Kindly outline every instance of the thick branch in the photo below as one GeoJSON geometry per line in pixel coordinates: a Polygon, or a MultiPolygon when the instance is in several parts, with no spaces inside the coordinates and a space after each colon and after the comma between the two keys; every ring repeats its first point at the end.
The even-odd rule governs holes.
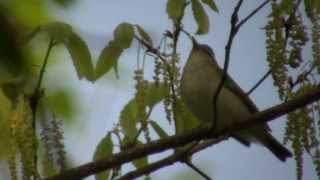
{"type": "Polygon", "coordinates": [[[314,102],[318,101],[320,98],[320,88],[318,85],[318,88],[313,90],[306,94],[297,98],[265,110],[261,112],[253,114],[249,118],[237,121],[231,121],[234,122],[238,122],[229,127],[225,128],[214,133],[210,132],[210,128],[201,128],[195,129],[189,132],[182,134],[171,136],[167,138],[158,140],[142,145],[133,148],[119,153],[114,154],[112,157],[108,157],[97,161],[88,163],[72,169],[67,170],[62,173],[52,177],[46,179],[48,180],[73,179],[79,179],[84,178],[88,176],[102,171],[108,169],[115,167],[145,156],[157,153],[173,148],[184,145],[191,142],[211,138],[218,138],[243,129],[249,128],[258,124],[270,121],[276,118],[286,114],[299,108],[314,102]]]}
{"type": "Polygon", "coordinates": [[[143,175],[149,174],[160,169],[173,164],[180,161],[185,157],[191,155],[207,148],[208,147],[218,143],[225,138],[220,138],[222,139],[218,139],[210,140],[198,145],[190,151],[184,151],[178,152],[167,157],[163,159],[152,163],[147,165],[147,166],[141,168],[128,173],[124,175],[120,178],[117,180],[133,179],[137,178],[143,175]]]}

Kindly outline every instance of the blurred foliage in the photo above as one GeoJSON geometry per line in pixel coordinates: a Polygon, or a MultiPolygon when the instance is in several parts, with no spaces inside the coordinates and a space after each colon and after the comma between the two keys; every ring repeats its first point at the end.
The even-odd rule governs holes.
{"type": "Polygon", "coordinates": [[[78,0],[52,0],[52,1],[62,7],[66,8],[70,6],[78,0]]]}
{"type": "Polygon", "coordinates": [[[59,91],[52,92],[45,96],[43,100],[44,104],[44,107],[48,108],[49,110],[59,117],[63,117],[67,119],[73,119],[73,115],[74,116],[73,112],[75,112],[75,106],[73,98],[72,93],[67,90],[57,90],[59,91]]]}
{"type": "MultiPolygon", "coordinates": [[[[13,0],[11,1],[1,1],[0,4],[0,82],[0,123],[1,131],[0,135],[1,139],[0,144],[0,159],[7,158],[8,161],[12,179],[28,179],[39,176],[35,162],[36,154],[38,147],[37,139],[35,136],[35,113],[32,108],[32,99],[38,77],[43,59],[38,57],[39,51],[34,47],[41,46],[48,41],[44,39],[30,42],[41,25],[46,24],[50,21],[50,15],[47,2],[39,0],[33,0],[23,1],[13,0]]],[[[60,89],[58,94],[46,94],[47,104],[58,115],[62,117],[71,118],[73,106],[71,96],[64,89],[60,89]]],[[[58,124],[54,123],[52,129],[52,135],[54,147],[60,155],[55,157],[61,157],[63,153],[62,135],[58,124]]],[[[56,1],[65,5],[69,1],[56,1]]],[[[39,96],[39,101],[41,98],[41,93],[37,92],[39,96]]],[[[40,111],[46,108],[41,108],[40,111]]]]}

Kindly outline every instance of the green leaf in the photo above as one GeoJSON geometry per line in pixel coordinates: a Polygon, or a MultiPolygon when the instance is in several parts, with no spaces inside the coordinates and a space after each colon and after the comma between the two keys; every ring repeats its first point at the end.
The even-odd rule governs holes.
{"type": "Polygon", "coordinates": [[[137,25],[136,26],[136,27],[140,36],[141,36],[143,40],[147,42],[152,46],[153,46],[153,43],[151,37],[149,35],[141,26],[137,25]]]}
{"type": "Polygon", "coordinates": [[[120,47],[124,49],[125,49],[129,48],[132,42],[133,37],[134,33],[134,30],[132,25],[128,23],[122,23],[118,25],[114,32],[114,34],[115,40],[120,47]]]}
{"type": "Polygon", "coordinates": [[[119,58],[123,51],[123,47],[122,49],[115,41],[110,41],[108,45],[103,49],[98,59],[98,60],[95,72],[95,77],[96,81],[98,79],[110,70],[111,68],[116,66],[119,58]]]}
{"type": "Polygon", "coordinates": [[[219,11],[217,6],[213,0],[202,0],[203,3],[207,5],[214,11],[218,13],[219,11]]]}
{"type": "Polygon", "coordinates": [[[168,137],[168,134],[159,126],[157,122],[153,121],[149,121],[150,124],[155,131],[158,135],[160,138],[164,138],[168,137]]]}
{"type": "Polygon", "coordinates": [[[114,70],[115,68],[116,76],[118,76],[117,63],[119,58],[123,51],[131,46],[132,41],[134,34],[134,30],[132,25],[128,23],[122,23],[117,26],[117,27],[114,32],[114,40],[110,41],[107,46],[103,49],[99,56],[95,72],[95,80],[99,79],[102,76],[109,71],[113,66],[114,70]]]}
{"type": "MultiPolygon", "coordinates": [[[[132,162],[134,166],[138,169],[147,165],[148,165],[148,156],[144,156],[144,157],[138,159],[133,161],[134,162],[132,162]]],[[[138,145],[142,145],[143,143],[141,141],[137,141],[138,145]]]]}
{"type": "Polygon", "coordinates": [[[43,100],[45,107],[50,109],[51,113],[52,112],[59,117],[60,116],[61,116],[65,118],[70,119],[73,117],[75,111],[73,102],[74,102],[72,94],[69,91],[65,90],[59,90],[55,92],[51,92],[47,93],[46,91],[46,95],[43,100]]]}
{"type": "MultiPolygon", "coordinates": [[[[137,103],[136,98],[133,98],[133,99],[129,101],[129,103],[125,106],[121,112],[120,119],[120,126],[124,129],[124,133],[127,137],[129,142],[131,142],[136,136],[138,132],[137,128],[138,118],[138,107],[137,103]]],[[[150,108],[152,108],[163,99],[165,95],[165,91],[167,90],[165,85],[161,84],[156,85],[155,83],[147,83],[146,86],[145,105],[149,107],[150,108]]]]}
{"type": "Polygon", "coordinates": [[[85,78],[90,81],[94,81],[95,80],[94,75],[94,70],[91,58],[91,55],[89,50],[85,42],[75,33],[71,33],[67,40],[66,39],[65,44],[71,56],[72,60],[77,72],[79,79],[85,78]]]}
{"type": "Polygon", "coordinates": [[[198,29],[196,33],[197,34],[201,35],[202,34],[207,34],[209,30],[209,19],[203,7],[199,1],[197,0],[192,0],[192,8],[194,17],[198,25],[198,29]]]}
{"type": "MultiPolygon", "coordinates": [[[[105,137],[101,139],[101,140],[97,146],[94,154],[93,161],[99,160],[106,157],[111,156],[112,156],[113,148],[113,143],[111,137],[111,133],[108,133],[105,137]]],[[[95,174],[95,179],[98,180],[104,180],[108,179],[110,172],[110,170],[106,170],[108,171],[105,171],[95,174]]]]}
{"type": "Polygon", "coordinates": [[[169,91],[168,86],[166,86],[162,83],[158,84],[148,82],[146,86],[146,93],[145,98],[146,104],[149,108],[153,108],[153,106],[160,102],[164,97],[166,93],[166,91],[169,91]]]}
{"type": "Polygon", "coordinates": [[[177,134],[186,132],[187,131],[198,126],[199,124],[199,122],[197,118],[192,114],[184,103],[181,99],[178,99],[176,103],[176,132],[177,134]]]}
{"type": "Polygon", "coordinates": [[[184,11],[186,6],[186,1],[184,0],[168,0],[166,10],[169,17],[175,24],[179,23],[184,15],[184,11]]]}
{"type": "Polygon", "coordinates": [[[74,33],[72,31],[72,27],[68,24],[60,22],[52,22],[42,27],[42,30],[48,33],[50,37],[54,39],[55,42],[60,43],[65,43],[65,42],[70,35],[70,34],[74,33]]]}
{"type": "Polygon", "coordinates": [[[129,102],[124,108],[121,112],[120,117],[120,125],[122,128],[124,132],[124,133],[128,139],[129,143],[133,141],[138,132],[136,125],[137,123],[138,107],[137,103],[135,99],[134,99],[130,101],[129,102]]]}
{"type": "Polygon", "coordinates": [[[43,27],[42,30],[48,33],[51,39],[52,38],[53,39],[55,43],[64,43],[70,54],[79,79],[85,78],[90,81],[94,81],[94,70],[91,58],[91,55],[89,50],[85,42],[76,33],[72,31],[72,27],[69,25],[65,23],[59,22],[53,22],[43,27]]]}

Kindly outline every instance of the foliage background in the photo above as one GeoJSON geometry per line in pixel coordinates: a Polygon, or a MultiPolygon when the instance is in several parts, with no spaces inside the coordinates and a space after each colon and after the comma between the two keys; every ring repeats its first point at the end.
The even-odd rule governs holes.
{"type": "MultiPolygon", "coordinates": [[[[60,110],[61,116],[65,120],[65,142],[67,154],[73,165],[81,164],[92,160],[93,153],[99,141],[118,119],[120,112],[129,99],[133,97],[134,91],[133,71],[136,61],[136,52],[134,47],[121,56],[119,66],[120,78],[116,80],[113,71],[93,84],[84,80],[78,81],[68,53],[64,49],[56,50],[45,76],[44,87],[49,90],[48,94],[53,96],[58,94],[59,97],[66,95],[66,100],[70,105],[60,110]]],[[[143,26],[151,34],[155,41],[159,42],[163,30],[171,28],[171,24],[167,17],[164,2],[143,0],[137,1],[112,0],[107,1],[99,0],[80,0],[62,8],[53,3],[44,4],[45,13],[53,19],[57,19],[71,24],[80,34],[88,44],[91,51],[96,56],[112,37],[113,30],[119,23],[124,21],[143,26]]],[[[249,149],[231,139],[204,151],[194,156],[194,160],[197,165],[215,179],[295,179],[295,164],[292,158],[285,163],[279,162],[273,155],[263,148],[255,145],[249,149]]],[[[248,90],[253,86],[268,69],[265,59],[265,38],[263,28],[267,21],[266,17],[270,9],[264,8],[260,13],[246,24],[241,30],[234,43],[231,59],[230,73],[243,89],[248,90]]],[[[199,38],[201,42],[209,44],[215,51],[218,60],[221,65],[224,54],[224,46],[226,42],[229,28],[229,18],[235,2],[227,1],[217,1],[220,10],[219,14],[209,12],[211,24],[211,29],[208,35],[199,38]]],[[[273,86],[271,78],[268,78],[251,96],[259,108],[263,109],[273,105],[279,103],[277,92],[273,86]]],[[[185,165],[177,164],[160,170],[151,175],[156,179],[166,178],[170,179],[201,178],[185,165]]],[[[187,59],[191,44],[187,38],[182,36],[179,48],[183,62],[187,59]]],[[[316,175],[310,159],[305,159],[304,179],[315,179],[316,175]]],[[[196,26],[190,10],[188,10],[183,22],[185,29],[196,32],[196,26]]],[[[276,120],[270,123],[274,135],[281,140],[283,132],[283,121],[276,120]]],[[[260,3],[253,0],[248,0],[242,9],[240,15],[247,14],[260,3]]],[[[150,118],[165,123],[163,112],[159,109],[150,118]]],[[[147,60],[146,76],[150,79],[152,70],[151,65],[152,58],[147,60]]],[[[46,45],[37,52],[40,58],[44,55],[46,45]]],[[[4,176],[8,176],[7,168],[1,168],[4,176]]],[[[47,19],[38,19],[38,23],[47,19]]],[[[158,159],[153,155],[151,159],[158,159]]],[[[61,101],[56,103],[62,105],[61,101]]]]}

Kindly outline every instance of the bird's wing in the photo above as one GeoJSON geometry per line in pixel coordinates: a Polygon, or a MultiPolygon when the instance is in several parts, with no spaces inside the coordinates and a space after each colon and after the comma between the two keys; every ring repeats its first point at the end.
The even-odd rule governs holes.
{"type": "MultiPolygon", "coordinates": [[[[251,113],[254,113],[259,112],[258,108],[256,106],[246,93],[244,93],[244,92],[236,82],[228,75],[227,76],[226,81],[224,85],[224,87],[231,91],[233,93],[241,99],[246,105],[251,113]]],[[[271,130],[267,124],[265,123],[263,126],[269,131],[271,130]]]]}

